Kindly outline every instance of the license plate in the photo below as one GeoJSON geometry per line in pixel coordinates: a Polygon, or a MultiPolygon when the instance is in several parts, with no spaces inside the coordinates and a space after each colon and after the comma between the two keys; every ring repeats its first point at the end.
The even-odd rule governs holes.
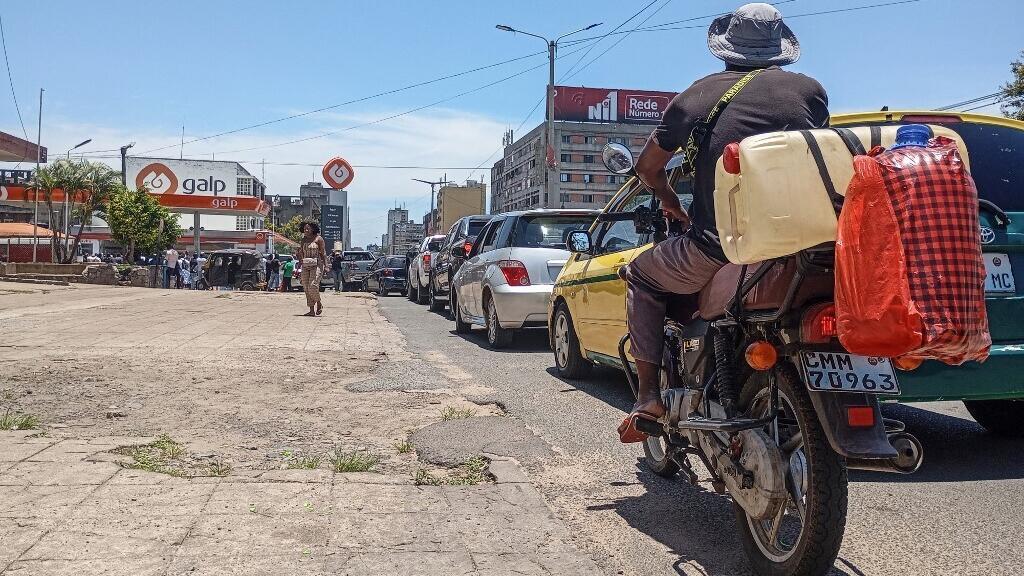
{"type": "Polygon", "coordinates": [[[986,293],[1015,293],[1015,284],[1010,261],[1008,255],[1003,253],[984,253],[984,258],[986,271],[985,288],[986,293]]]}
{"type": "Polygon", "coordinates": [[[893,367],[888,358],[859,356],[846,353],[803,351],[801,357],[809,389],[817,391],[855,392],[875,394],[886,394],[899,395],[900,391],[893,367]]]}

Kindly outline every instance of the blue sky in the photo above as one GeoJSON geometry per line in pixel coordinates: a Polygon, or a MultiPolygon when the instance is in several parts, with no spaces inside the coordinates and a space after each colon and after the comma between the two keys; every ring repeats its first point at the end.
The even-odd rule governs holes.
{"type": "MultiPolygon", "coordinates": [[[[5,2],[0,7],[16,92],[27,131],[34,140],[38,89],[45,87],[43,141],[55,156],[84,138],[94,138],[88,150],[109,150],[134,139],[140,152],[178,142],[183,124],[187,140],[297,113],[540,51],[540,40],[494,30],[498,22],[545,35],[557,35],[597,21],[605,23],[581,38],[608,32],[649,0],[565,2],[534,0],[480,1],[272,2],[268,0],[182,0],[167,2],[50,0],[46,2],[5,2]]],[[[1009,77],[1009,63],[1024,47],[1020,27],[1024,4],[1013,0],[922,0],[901,5],[787,20],[801,42],[804,57],[790,69],[815,76],[829,91],[833,112],[904,107],[931,108],[994,92],[1009,77]]],[[[184,146],[185,156],[267,162],[266,179],[272,193],[295,194],[301,183],[320,176],[314,166],[280,166],[285,163],[318,164],[338,154],[357,164],[473,167],[498,149],[504,128],[518,125],[542,95],[547,70],[542,67],[495,86],[393,120],[292,145],[233,152],[308,137],[375,120],[440,100],[544,63],[539,55],[498,67],[293,120],[184,146]]],[[[710,17],[682,24],[701,28],[632,34],[566,83],[576,85],[678,91],[721,66],[706,50],[705,29],[710,17]]],[[[350,191],[354,242],[361,245],[380,238],[388,206],[404,202],[415,215],[425,213],[430,201],[425,187],[408,179],[439,177],[445,170],[358,169],[350,191]]],[[[660,0],[623,29],[628,30],[658,9],[647,25],[733,10],[737,1],[660,0]]],[[[786,16],[882,3],[890,0],[793,0],[779,5],[786,16]]],[[[6,79],[0,75],[0,131],[22,134],[6,79]]],[[[566,70],[583,54],[564,55],[579,46],[564,47],[558,70],[566,70]]],[[[598,44],[587,58],[594,58],[621,36],[613,36],[598,44]]],[[[465,180],[470,170],[447,170],[449,179],[465,180]]],[[[539,107],[524,129],[534,126],[544,115],[539,107]]],[[[154,154],[178,155],[177,146],[154,154]]]]}

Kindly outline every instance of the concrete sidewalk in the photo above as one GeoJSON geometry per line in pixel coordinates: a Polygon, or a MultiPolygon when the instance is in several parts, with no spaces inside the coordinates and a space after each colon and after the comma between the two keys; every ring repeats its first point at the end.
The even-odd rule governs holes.
{"type": "Polygon", "coordinates": [[[149,441],[143,438],[103,438],[86,441],[42,439],[24,431],[0,434],[0,573],[14,575],[230,575],[334,574],[338,575],[529,574],[593,574],[598,569],[570,545],[564,528],[529,484],[515,480],[475,486],[415,486],[401,479],[373,473],[333,473],[322,470],[279,470],[191,480],[124,468],[112,461],[111,448],[149,441]]]}
{"type": "Polygon", "coordinates": [[[135,289],[74,288],[67,292],[7,290],[0,286],[0,376],[7,399],[0,401],[0,417],[7,408],[39,418],[39,429],[0,432],[0,575],[287,575],[596,574],[598,567],[570,543],[568,531],[512,461],[491,461],[491,480],[477,476],[465,485],[416,485],[441,481],[449,470],[418,460],[409,433],[451,418],[500,415],[497,407],[473,404],[459,395],[466,382],[453,382],[450,389],[417,390],[417,375],[428,375],[439,383],[447,377],[443,369],[408,351],[400,332],[380,315],[372,295],[326,294],[324,317],[303,319],[301,295],[194,292],[135,289]],[[167,474],[136,469],[140,463],[126,447],[145,445],[159,435],[175,438],[182,470],[167,474]],[[325,457],[333,450],[373,457],[372,472],[336,473],[325,457]],[[365,382],[408,379],[410,389],[360,391],[365,382]]]}

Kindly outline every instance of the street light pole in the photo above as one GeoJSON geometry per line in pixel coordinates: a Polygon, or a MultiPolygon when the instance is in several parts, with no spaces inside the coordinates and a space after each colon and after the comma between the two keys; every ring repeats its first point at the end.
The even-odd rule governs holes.
{"type": "Polygon", "coordinates": [[[132,148],[135,144],[135,142],[132,142],[120,148],[121,161],[122,183],[125,186],[127,186],[126,177],[126,157],[128,149],[132,148]]]}
{"type": "MultiPolygon", "coordinates": [[[[41,121],[43,98],[44,89],[40,88],[37,136],[37,156],[36,169],[34,177],[35,183],[34,191],[33,214],[33,255],[32,259],[33,263],[38,262],[37,256],[38,248],[38,219],[39,173],[41,161],[41,121]]],[[[51,254],[52,252],[52,232],[51,234],[51,254]]]]}
{"type": "Polygon", "coordinates": [[[91,138],[84,141],[83,141],[71,148],[67,151],[67,159],[70,160],[70,152],[79,148],[91,142],[92,140],[91,138]]]}
{"type": "MultiPolygon", "coordinates": [[[[440,185],[453,184],[444,178],[436,182],[413,178],[412,180],[426,184],[431,185],[431,206],[429,214],[429,220],[430,224],[429,231],[425,231],[425,235],[429,234],[431,235],[436,233],[435,230],[437,223],[437,219],[434,212],[435,208],[435,202],[436,186],[440,185]]],[[[390,230],[388,232],[390,235],[390,230]]]]}
{"type": "Polygon", "coordinates": [[[555,85],[555,62],[558,44],[562,39],[580,32],[586,31],[601,25],[601,23],[596,23],[562,35],[553,40],[549,40],[542,36],[516,29],[506,25],[496,25],[496,29],[508,32],[517,33],[541,39],[547,47],[549,63],[549,77],[546,91],[545,138],[546,190],[551,204],[559,199],[559,178],[554,139],[554,107],[555,85]]]}

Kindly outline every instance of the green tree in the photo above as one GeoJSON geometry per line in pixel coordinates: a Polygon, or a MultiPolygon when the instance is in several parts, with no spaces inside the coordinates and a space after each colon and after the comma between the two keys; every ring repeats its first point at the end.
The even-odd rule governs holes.
{"type": "Polygon", "coordinates": [[[39,169],[34,175],[30,189],[39,193],[45,203],[50,230],[62,233],[52,241],[52,262],[71,263],[77,253],[83,229],[91,223],[94,213],[104,209],[111,194],[119,185],[119,174],[105,164],[82,161],[78,162],[62,159],[39,169]],[[56,202],[55,196],[58,191],[64,192],[62,201],[56,202]]]}
{"type": "MultiPolygon", "coordinates": [[[[1013,79],[1002,87],[1003,96],[1001,109],[1004,115],[1008,117],[1020,120],[1024,120],[1024,60],[1019,59],[1011,62],[1011,67],[1013,79]]],[[[1021,51],[1021,57],[1024,58],[1024,51],[1021,51]]]]}
{"type": "Polygon", "coordinates": [[[117,190],[111,195],[106,211],[100,215],[110,226],[112,238],[124,247],[126,260],[132,262],[137,252],[148,253],[166,250],[175,244],[184,231],[178,222],[178,218],[157,202],[145,189],[133,190],[118,186],[117,190]]]}
{"type": "Polygon", "coordinates": [[[301,216],[297,215],[290,220],[282,225],[269,225],[268,229],[281,235],[297,243],[301,242],[302,237],[301,226],[304,220],[301,216]]]}

